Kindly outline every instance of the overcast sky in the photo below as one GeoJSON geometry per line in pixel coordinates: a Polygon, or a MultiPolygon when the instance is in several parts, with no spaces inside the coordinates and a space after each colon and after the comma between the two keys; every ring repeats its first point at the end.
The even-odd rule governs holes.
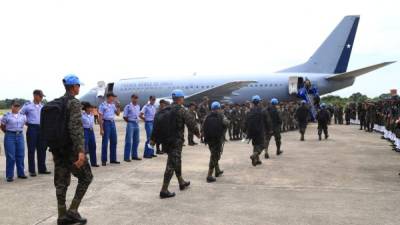
{"type": "MultiPolygon", "coordinates": [[[[303,1],[201,0],[196,1],[184,0],[101,1],[77,0],[15,0],[0,2],[0,74],[1,78],[0,99],[17,97],[30,98],[32,90],[36,88],[43,89],[49,99],[63,94],[61,79],[67,73],[76,73],[85,84],[83,92],[93,87],[101,80],[108,82],[136,76],[151,76],[160,77],[173,74],[189,76],[195,72],[198,74],[263,73],[273,72],[306,61],[344,16],[354,14],[361,15],[360,22],[349,66],[350,70],[385,61],[400,60],[400,4],[398,0],[360,1],[341,0],[329,1],[303,1]]],[[[334,93],[345,97],[358,91],[372,97],[400,86],[400,62],[358,78],[352,87],[334,93]]]]}

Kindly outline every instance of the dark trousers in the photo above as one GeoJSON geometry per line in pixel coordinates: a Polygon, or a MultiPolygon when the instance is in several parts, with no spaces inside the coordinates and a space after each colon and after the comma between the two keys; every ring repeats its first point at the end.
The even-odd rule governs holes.
{"type": "Polygon", "coordinates": [[[77,178],[78,178],[78,183],[73,201],[74,202],[79,204],[83,198],[93,178],[90,165],[86,162],[80,169],[76,168],[73,164],[77,159],[77,157],[73,157],[72,154],[65,155],[58,153],[63,151],[67,152],[72,150],[70,149],[66,150],[52,150],[53,154],[54,166],[54,183],[56,190],[56,195],[58,204],[58,208],[66,208],[66,197],[67,191],[71,181],[71,174],[77,178]]]}
{"type": "Polygon", "coordinates": [[[267,135],[266,133],[265,146],[267,152],[268,150],[269,144],[272,137],[273,135],[274,137],[277,149],[279,150],[281,145],[281,133],[279,128],[275,128],[272,134],[268,133],[267,135]]]}
{"type": "Polygon", "coordinates": [[[318,124],[318,135],[321,136],[322,134],[323,131],[326,138],[327,136],[328,138],[328,128],[327,124],[318,124]]]}
{"type": "Polygon", "coordinates": [[[117,149],[117,135],[115,123],[114,121],[110,121],[104,120],[103,123],[104,134],[102,140],[102,155],[101,153],[102,162],[107,162],[107,155],[108,143],[110,140],[110,161],[113,162],[117,160],[116,147],[117,149]]]}
{"type": "Polygon", "coordinates": [[[40,126],[38,125],[29,124],[28,127],[26,135],[28,151],[28,164],[29,172],[32,173],[36,173],[35,156],[35,152],[37,152],[37,159],[38,169],[39,173],[47,171],[46,162],[46,149],[45,145],[41,139],[40,130],[40,126]]]}
{"type": "Polygon", "coordinates": [[[210,153],[209,170],[212,171],[215,169],[216,174],[220,172],[219,164],[219,160],[221,159],[222,150],[223,146],[223,142],[221,141],[211,141],[213,142],[208,142],[209,149],[211,154],[210,153]]]}
{"type": "Polygon", "coordinates": [[[90,160],[90,164],[93,166],[97,165],[96,147],[96,143],[95,136],[93,129],[84,128],[85,148],[85,153],[90,155],[89,156],[90,160]]]}
{"type": "Polygon", "coordinates": [[[177,143],[179,144],[175,144],[163,145],[164,149],[164,151],[166,151],[168,155],[167,163],[164,175],[164,180],[163,182],[164,186],[168,186],[172,178],[174,173],[177,177],[181,177],[182,175],[181,154],[182,156],[182,144],[177,143]]]}

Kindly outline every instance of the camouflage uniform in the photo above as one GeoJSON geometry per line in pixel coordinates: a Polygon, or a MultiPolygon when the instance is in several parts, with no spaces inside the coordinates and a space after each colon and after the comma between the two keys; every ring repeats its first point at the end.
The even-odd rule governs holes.
{"type": "MultiPolygon", "coordinates": [[[[193,145],[195,144],[194,139],[194,135],[192,131],[190,130],[188,130],[188,143],[189,145],[193,145]]],[[[191,111],[189,108],[188,113],[190,113],[193,118],[195,118],[195,121],[198,122],[196,118],[197,116],[196,111],[192,110],[191,111]]]]}
{"type": "MultiPolygon", "coordinates": [[[[204,101],[198,105],[198,109],[197,114],[199,118],[199,123],[201,127],[203,123],[205,118],[209,113],[210,111],[208,103],[208,101],[204,101]]],[[[202,144],[204,141],[202,138],[201,140],[202,144]]]]}
{"type": "Polygon", "coordinates": [[[163,186],[168,187],[174,173],[175,172],[176,177],[177,175],[178,180],[182,180],[181,157],[182,153],[182,149],[184,141],[184,127],[186,123],[187,128],[196,135],[199,135],[199,130],[197,124],[195,120],[189,112],[181,105],[173,103],[170,107],[177,113],[176,117],[177,137],[176,142],[168,144],[163,146],[168,155],[167,163],[165,172],[164,177],[163,186]]]}
{"type": "Polygon", "coordinates": [[[231,114],[232,133],[233,140],[238,140],[240,139],[239,135],[240,137],[240,108],[238,108],[236,107],[232,109],[231,114]]]}
{"type": "Polygon", "coordinates": [[[280,152],[281,142],[281,133],[282,119],[278,111],[275,106],[272,106],[267,109],[271,119],[272,125],[272,130],[273,132],[266,133],[265,139],[266,139],[265,145],[266,153],[267,155],[268,151],[269,143],[273,135],[274,137],[277,149],[277,152],[280,152]]]}
{"type": "MultiPolygon", "coordinates": [[[[209,147],[210,152],[209,171],[212,174],[215,168],[215,173],[217,177],[220,172],[221,172],[219,165],[219,161],[221,157],[223,150],[223,146],[225,141],[225,137],[223,135],[220,140],[207,140],[207,143],[209,147]]],[[[221,112],[221,116],[224,118],[222,120],[224,129],[225,131],[228,127],[230,122],[221,112]]],[[[202,134],[205,131],[201,130],[202,134]]],[[[211,112],[211,113],[215,113],[216,112],[211,112]]],[[[210,114],[207,116],[212,115],[210,114]]]]}
{"type": "MultiPolygon", "coordinates": [[[[263,133],[260,133],[258,137],[252,138],[253,152],[253,153],[251,157],[252,161],[255,162],[260,163],[260,159],[259,156],[265,148],[265,135],[271,133],[272,131],[272,125],[270,116],[267,110],[263,110],[260,104],[259,106],[254,106],[254,109],[251,110],[255,110],[257,109],[262,110],[263,120],[264,121],[259,121],[264,124],[262,124],[264,129],[263,128],[263,133]]],[[[248,122],[246,118],[246,124],[245,126],[248,130],[248,122]]]]}
{"type": "Polygon", "coordinates": [[[79,100],[67,93],[63,96],[70,99],[67,104],[67,115],[69,115],[68,119],[67,128],[69,136],[67,144],[68,143],[64,149],[51,149],[55,166],[54,173],[54,182],[56,190],[56,194],[58,203],[59,217],[65,216],[66,210],[66,196],[68,187],[71,181],[71,174],[79,179],[75,194],[71,204],[70,209],[77,210],[93,178],[90,166],[87,161],[84,164],[81,168],[77,169],[73,163],[77,161],[79,153],[84,153],[84,134],[81,116],[81,105],[79,100]]]}

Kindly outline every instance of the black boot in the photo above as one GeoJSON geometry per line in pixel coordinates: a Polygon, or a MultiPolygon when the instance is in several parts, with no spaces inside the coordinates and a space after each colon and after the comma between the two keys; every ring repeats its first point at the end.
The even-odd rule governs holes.
{"type": "Polygon", "coordinates": [[[277,154],[278,156],[282,154],[284,152],[280,149],[281,145],[279,142],[277,145],[277,154]]]}
{"type": "Polygon", "coordinates": [[[78,212],[76,212],[68,211],[66,215],[62,217],[57,220],[57,224],[60,225],[74,224],[78,224],[82,225],[87,223],[87,219],[82,217],[81,216],[78,212]]]}
{"type": "Polygon", "coordinates": [[[215,178],[212,176],[208,176],[207,178],[207,182],[210,183],[216,182],[216,178],[215,178]]]}
{"type": "Polygon", "coordinates": [[[186,189],[190,186],[190,181],[183,181],[183,182],[179,184],[179,189],[182,191],[186,189]]]}
{"type": "Polygon", "coordinates": [[[253,154],[254,155],[250,156],[250,158],[252,161],[252,165],[255,166],[257,165],[257,160],[255,155],[253,154]]]}
{"type": "Polygon", "coordinates": [[[167,190],[168,191],[161,191],[160,194],[160,198],[162,199],[175,197],[175,193],[173,191],[172,193],[167,190]]]}

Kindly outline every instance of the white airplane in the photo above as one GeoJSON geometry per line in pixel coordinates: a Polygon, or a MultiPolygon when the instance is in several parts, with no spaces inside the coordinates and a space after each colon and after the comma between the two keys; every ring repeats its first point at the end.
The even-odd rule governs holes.
{"type": "Polygon", "coordinates": [[[112,92],[118,96],[119,100],[123,106],[130,102],[130,96],[134,93],[139,96],[140,104],[146,104],[150,95],[156,96],[158,101],[162,99],[169,100],[172,90],[179,89],[184,90],[186,102],[199,102],[206,96],[212,100],[216,100],[235,103],[242,103],[251,99],[252,95],[259,95],[263,99],[277,98],[281,101],[305,100],[313,106],[313,99],[318,96],[351,86],[357,77],[395,62],[385,62],[351,71],[347,71],[349,61],[360,17],[356,16],[346,16],[310,58],[308,62],[270,74],[249,74],[233,75],[223,78],[217,75],[205,76],[199,74],[188,77],[168,77],[156,79],[145,77],[124,79],[110,83],[99,82],[98,87],[94,88],[80,99],[97,105],[103,101],[105,93],[112,92]]]}

